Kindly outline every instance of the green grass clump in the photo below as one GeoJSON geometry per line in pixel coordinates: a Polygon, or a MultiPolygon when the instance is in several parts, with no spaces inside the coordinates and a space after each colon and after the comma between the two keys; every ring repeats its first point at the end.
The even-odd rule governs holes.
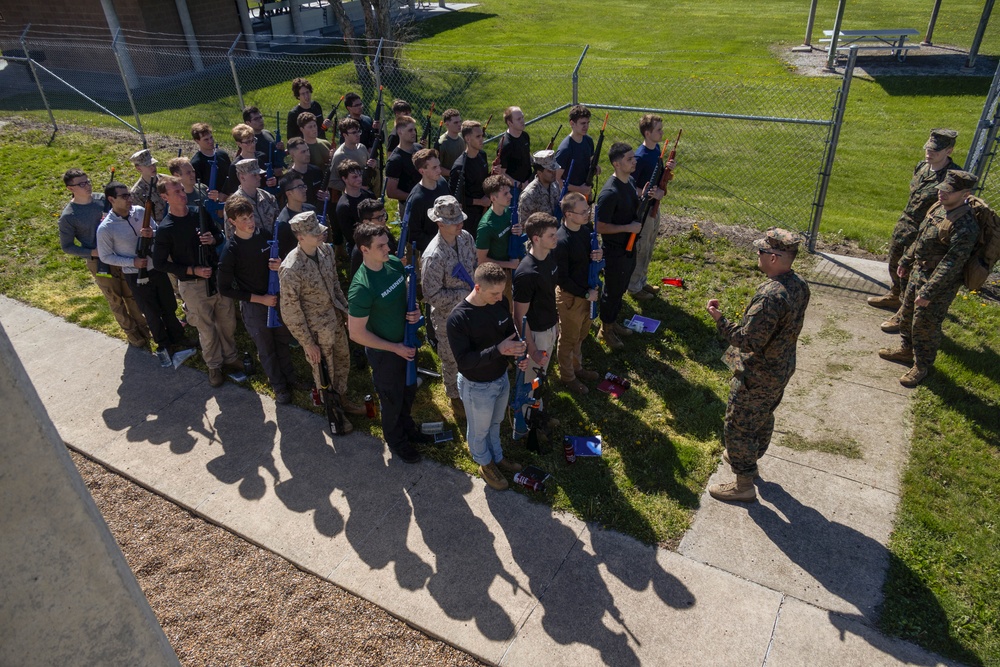
{"type": "Polygon", "coordinates": [[[815,438],[809,438],[797,433],[787,433],[781,438],[780,445],[796,450],[803,451],[816,451],[843,456],[847,458],[858,459],[863,458],[859,443],[852,438],[841,436],[831,436],[815,438]]]}

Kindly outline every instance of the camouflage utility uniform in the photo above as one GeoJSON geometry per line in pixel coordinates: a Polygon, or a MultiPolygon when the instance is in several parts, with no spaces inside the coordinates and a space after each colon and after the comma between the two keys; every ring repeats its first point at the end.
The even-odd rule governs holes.
{"type": "Polygon", "coordinates": [[[963,281],[963,271],[979,236],[979,226],[969,206],[964,204],[948,212],[938,203],[930,210],[920,227],[915,240],[900,261],[900,265],[910,272],[910,278],[900,311],[902,344],[904,349],[913,349],[916,367],[926,369],[933,365],[942,337],[942,322],[963,281]],[[917,298],[927,299],[930,303],[925,306],[914,305],[917,298]]]}
{"type": "Polygon", "coordinates": [[[149,197],[153,205],[153,212],[152,217],[157,222],[162,221],[167,211],[167,204],[160,196],[156,189],[155,178],[152,187],[149,180],[140,179],[132,186],[131,191],[133,204],[145,207],[146,198],[149,197]]]}
{"type": "Polygon", "coordinates": [[[790,270],[759,285],[738,326],[723,317],[716,322],[718,330],[730,345],[723,358],[734,374],[725,418],[724,441],[733,471],[738,475],[757,475],[757,459],[763,456],[769,445],[774,425],[774,412],[782,398],[784,390],[795,369],[797,340],[802,327],[810,293],[807,282],[790,270]]]}
{"type": "Polygon", "coordinates": [[[961,168],[949,159],[948,163],[942,170],[933,171],[925,160],[921,162],[915,168],[910,184],[910,194],[908,202],[893,231],[889,251],[889,270],[892,283],[892,292],[901,298],[905,294],[908,278],[900,278],[896,272],[901,259],[906,251],[917,237],[918,229],[928,211],[937,201],[937,185],[942,183],[949,170],[961,168]]]}
{"type": "Polygon", "coordinates": [[[442,372],[447,396],[452,399],[459,399],[457,383],[457,365],[447,338],[447,320],[453,308],[469,294],[472,288],[463,279],[452,277],[452,272],[460,261],[470,277],[474,274],[477,262],[475,240],[469,232],[463,230],[458,237],[454,248],[445,243],[440,234],[435,235],[422,254],[420,282],[424,300],[431,305],[431,320],[438,339],[437,351],[442,363],[442,372]]]}
{"type": "MultiPolygon", "coordinates": [[[[333,389],[346,399],[350,358],[347,334],[344,327],[348,310],[348,304],[339,282],[332,247],[325,243],[318,246],[316,258],[311,258],[297,246],[287,256],[279,267],[281,320],[303,347],[314,344],[318,346],[330,372],[333,389]]],[[[320,387],[320,371],[318,365],[313,365],[314,382],[320,387]]]]}

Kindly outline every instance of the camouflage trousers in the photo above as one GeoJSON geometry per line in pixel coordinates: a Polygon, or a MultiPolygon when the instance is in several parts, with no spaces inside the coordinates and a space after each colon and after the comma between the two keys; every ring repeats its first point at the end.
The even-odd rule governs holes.
{"type": "Polygon", "coordinates": [[[926,284],[933,271],[927,271],[914,267],[899,311],[900,317],[900,331],[903,347],[913,347],[916,365],[923,368],[929,368],[934,362],[943,335],[942,325],[950,306],[962,284],[961,280],[957,281],[937,299],[932,301],[926,306],[916,306],[915,302],[918,291],[926,284]]]}
{"type": "Polygon", "coordinates": [[[917,237],[918,225],[911,222],[907,219],[901,219],[897,223],[893,231],[890,243],[888,265],[891,283],[891,291],[901,297],[906,293],[908,278],[901,278],[896,274],[899,263],[906,250],[917,237]]]}
{"type": "Polygon", "coordinates": [[[757,471],[757,460],[762,457],[769,447],[774,427],[774,412],[783,397],[784,388],[762,387],[748,388],[745,378],[734,377],[730,384],[731,389],[726,411],[724,429],[724,443],[729,456],[732,470],[737,475],[755,475],[757,471]]]}
{"type": "MultiPolygon", "coordinates": [[[[338,317],[336,322],[332,325],[311,327],[315,343],[320,349],[322,355],[325,360],[331,377],[332,388],[340,394],[342,400],[346,400],[346,395],[348,384],[348,377],[351,361],[347,334],[338,317]]],[[[311,364],[315,386],[320,387],[320,368],[318,364],[311,364]]]]}
{"type": "Polygon", "coordinates": [[[446,396],[450,399],[460,398],[457,382],[457,364],[447,337],[447,319],[451,312],[431,307],[431,319],[437,339],[437,353],[441,361],[443,382],[445,386],[446,396]]]}

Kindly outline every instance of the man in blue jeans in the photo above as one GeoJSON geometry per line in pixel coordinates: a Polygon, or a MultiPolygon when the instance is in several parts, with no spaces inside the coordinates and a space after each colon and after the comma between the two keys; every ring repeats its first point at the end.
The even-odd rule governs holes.
{"type": "MultiPolygon", "coordinates": [[[[499,437],[501,423],[506,413],[510,389],[507,357],[522,357],[527,345],[518,340],[510,312],[510,305],[503,296],[506,280],[506,271],[495,263],[483,263],[474,272],[474,286],[470,294],[453,309],[447,321],[447,334],[459,371],[457,380],[459,393],[465,409],[468,427],[467,438],[472,458],[479,466],[479,472],[488,485],[497,490],[506,490],[509,484],[500,471],[515,473],[521,470],[521,466],[504,458],[499,437]]],[[[524,371],[528,363],[526,358],[518,363],[524,371]]]]}

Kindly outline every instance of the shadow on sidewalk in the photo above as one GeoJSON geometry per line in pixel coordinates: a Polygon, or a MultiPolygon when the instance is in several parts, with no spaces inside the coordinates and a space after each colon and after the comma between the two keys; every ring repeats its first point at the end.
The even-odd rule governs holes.
{"type": "MultiPolygon", "coordinates": [[[[776,483],[758,480],[757,489],[761,498],[774,506],[774,510],[762,503],[751,503],[748,507],[748,515],[786,556],[830,592],[859,609],[866,609],[871,599],[870,586],[877,585],[881,589],[882,574],[889,565],[896,570],[894,574],[907,582],[907,596],[922,605],[920,615],[931,623],[947,627],[946,616],[934,594],[921,582],[919,577],[891,555],[886,547],[860,532],[841,523],[829,520],[816,510],[801,503],[776,483]],[[878,573],[878,582],[865,577],[863,573],[878,573]]],[[[829,611],[830,623],[842,633],[852,631],[852,621],[876,628],[882,611],[881,605],[868,613],[848,614],[829,611]]],[[[913,663],[914,657],[908,647],[905,655],[894,655],[900,649],[898,644],[875,633],[858,635],[883,652],[909,664],[937,665],[938,661],[932,657],[921,663],[913,663]]],[[[966,651],[954,641],[948,651],[950,655],[965,655],[966,651]]]]}

